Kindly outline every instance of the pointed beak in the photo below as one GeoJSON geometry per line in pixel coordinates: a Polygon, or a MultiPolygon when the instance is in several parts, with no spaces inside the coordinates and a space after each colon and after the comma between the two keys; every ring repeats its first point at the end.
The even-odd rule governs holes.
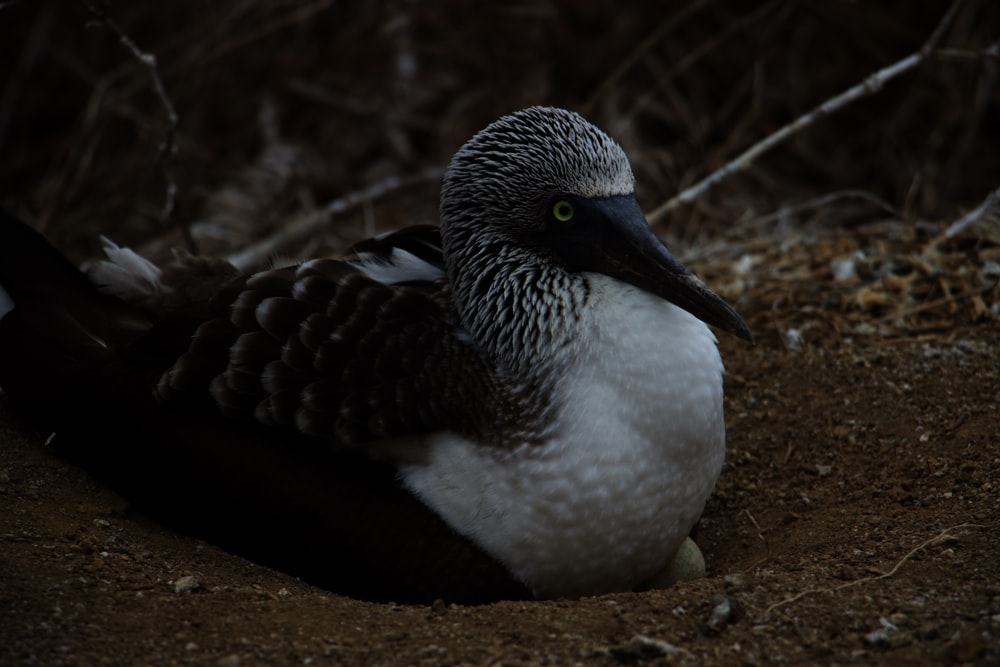
{"type": "Polygon", "coordinates": [[[598,199],[574,199],[576,210],[572,224],[553,223],[547,231],[547,243],[571,269],[579,271],[596,271],[624,281],[662,298],[685,310],[704,322],[752,343],[753,336],[748,326],[738,313],[674,257],[651,230],[634,196],[629,195],[598,199]]]}

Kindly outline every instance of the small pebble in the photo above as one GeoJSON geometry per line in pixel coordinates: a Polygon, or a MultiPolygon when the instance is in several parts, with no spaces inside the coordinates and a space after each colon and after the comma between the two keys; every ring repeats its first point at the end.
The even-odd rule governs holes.
{"type": "Polygon", "coordinates": [[[864,636],[863,641],[867,646],[878,647],[888,646],[889,640],[888,633],[884,630],[877,630],[872,632],[871,632],[864,636]]]}
{"type": "MultiPolygon", "coordinates": [[[[910,633],[900,631],[900,629],[894,619],[883,617],[879,619],[881,629],[876,630],[869,633],[863,637],[863,643],[868,646],[873,648],[888,649],[901,647],[912,643],[912,637],[910,633]]],[[[905,615],[900,615],[904,621],[905,615]]]]}
{"type": "Polygon", "coordinates": [[[200,585],[195,576],[187,575],[178,578],[173,583],[173,589],[175,593],[184,593],[196,589],[200,585]]]}
{"type": "Polygon", "coordinates": [[[784,336],[785,342],[788,348],[793,350],[797,350],[801,348],[803,343],[803,337],[800,329],[790,328],[785,331],[784,336]]]}
{"type": "Polygon", "coordinates": [[[651,638],[644,635],[636,635],[626,643],[609,648],[609,653],[619,661],[630,663],[657,658],[663,656],[684,653],[689,653],[685,650],[674,646],[668,642],[651,638]]]}
{"type": "Polygon", "coordinates": [[[735,619],[735,601],[729,595],[721,594],[713,597],[712,602],[714,606],[706,624],[708,629],[714,632],[720,632],[727,624],[732,623],[735,619]]]}
{"type": "Polygon", "coordinates": [[[728,588],[739,588],[745,585],[745,576],[741,573],[737,572],[735,573],[731,573],[724,576],[723,581],[724,585],[728,588]]]}

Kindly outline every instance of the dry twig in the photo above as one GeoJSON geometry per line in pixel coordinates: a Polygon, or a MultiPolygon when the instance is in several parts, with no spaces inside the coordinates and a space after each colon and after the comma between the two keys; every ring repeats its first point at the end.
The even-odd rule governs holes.
{"type": "Polygon", "coordinates": [[[279,229],[272,235],[243,250],[228,256],[227,260],[242,271],[250,270],[277,256],[328,224],[333,216],[360,206],[364,206],[377,199],[410,186],[429,181],[440,180],[445,170],[440,167],[435,167],[407,177],[391,176],[362,190],[355,191],[329,202],[319,211],[302,217],[279,229]]]}
{"type": "MultiPolygon", "coordinates": [[[[160,216],[160,221],[166,225],[171,221],[175,206],[178,188],[173,172],[173,161],[176,154],[176,134],[179,123],[179,117],[171,99],[167,92],[160,74],[156,54],[143,51],[104,9],[90,2],[83,0],[83,4],[99,23],[116,35],[121,43],[125,46],[139,63],[147,69],[157,96],[164,111],[166,122],[163,139],[159,147],[159,160],[166,184],[166,192],[164,204],[160,216]]],[[[193,244],[186,226],[183,226],[183,232],[186,240],[193,251],[193,244]]]]}
{"type": "Polygon", "coordinates": [[[320,13],[330,8],[333,4],[332,0],[320,0],[298,7],[294,2],[290,11],[276,20],[255,26],[252,30],[222,42],[218,46],[206,53],[192,52],[187,59],[173,63],[167,66],[168,73],[192,66],[202,67],[239,49],[244,48],[267,37],[284,28],[305,22],[320,13]]]}
{"type": "Polygon", "coordinates": [[[775,211],[754,218],[752,223],[765,224],[784,219],[789,216],[808,211],[823,209],[833,204],[844,200],[855,199],[867,202],[895,217],[899,217],[899,212],[889,203],[870,192],[858,189],[845,189],[784,206],[775,211]]]}
{"type": "Polygon", "coordinates": [[[647,217],[651,223],[656,223],[681,205],[691,203],[717,184],[752,165],[756,159],[804,129],[855,101],[878,92],[885,84],[902,74],[911,70],[921,63],[932,53],[932,49],[951,22],[961,5],[960,1],[954,3],[938,25],[931,37],[920,50],[874,73],[858,84],[819,105],[752,146],[737,157],[696,184],[686,189],[649,213],[647,217]]]}
{"type": "Polygon", "coordinates": [[[989,194],[981,204],[957,221],[951,224],[946,231],[943,238],[950,239],[982,221],[991,222],[1000,226],[1000,187],[989,194]]]}
{"type": "Polygon", "coordinates": [[[637,45],[635,49],[625,58],[620,63],[581,106],[580,111],[586,114],[591,111],[599,100],[658,42],[671,30],[685,21],[709,4],[709,0],[700,0],[689,5],[662,23],[651,33],[637,45]]]}
{"type": "Polygon", "coordinates": [[[830,588],[820,588],[804,590],[795,595],[772,604],[763,613],[764,618],[774,610],[797,601],[807,596],[822,593],[833,593],[851,587],[892,577],[899,571],[902,566],[916,554],[927,547],[940,542],[951,535],[956,530],[968,528],[985,528],[986,526],[980,524],[964,523],[946,528],[937,535],[924,541],[912,549],[906,554],[888,571],[875,576],[865,577],[830,588]]]}

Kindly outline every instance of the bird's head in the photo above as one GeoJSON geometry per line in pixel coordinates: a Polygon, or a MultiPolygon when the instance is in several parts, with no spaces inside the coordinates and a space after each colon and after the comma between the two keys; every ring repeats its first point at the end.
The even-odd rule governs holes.
{"type": "Polygon", "coordinates": [[[677,305],[703,321],[746,340],[753,340],[749,329],[740,316],[671,254],[652,232],[634,196],[634,177],[625,151],[605,133],[574,112],[548,107],[532,107],[500,118],[469,140],[455,155],[444,178],[441,200],[442,237],[449,276],[460,306],[488,288],[483,279],[498,262],[512,264],[530,256],[545,258],[571,273],[599,272],[641,288],[677,305]]]}

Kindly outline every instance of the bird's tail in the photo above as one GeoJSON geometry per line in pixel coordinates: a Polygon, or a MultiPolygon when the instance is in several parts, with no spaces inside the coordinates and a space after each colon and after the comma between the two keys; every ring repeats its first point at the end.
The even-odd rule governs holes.
{"type": "Polygon", "coordinates": [[[27,417],[30,424],[38,430],[57,430],[59,418],[77,397],[100,386],[100,377],[113,367],[109,362],[122,342],[148,328],[148,322],[140,312],[114,297],[103,294],[71,263],[37,232],[0,209],[0,386],[17,411],[27,417]]]}

